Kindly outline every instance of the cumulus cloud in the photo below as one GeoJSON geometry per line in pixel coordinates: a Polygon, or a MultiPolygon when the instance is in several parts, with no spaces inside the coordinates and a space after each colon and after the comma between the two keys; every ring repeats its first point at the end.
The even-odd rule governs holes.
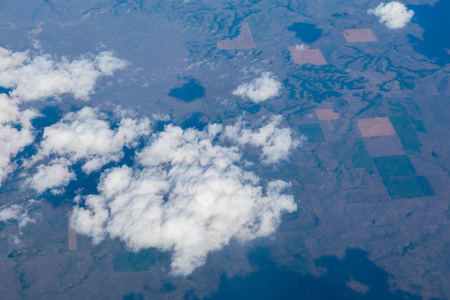
{"type": "Polygon", "coordinates": [[[158,121],[169,122],[171,119],[170,115],[166,114],[157,113],[152,115],[153,119],[153,120],[158,121]]]}
{"type": "Polygon", "coordinates": [[[244,83],[238,86],[236,90],[233,91],[233,95],[239,96],[244,99],[248,99],[256,103],[259,103],[278,96],[282,87],[282,84],[274,78],[273,74],[269,72],[263,72],[260,77],[254,79],[248,83],[244,83]]]}
{"type": "Polygon", "coordinates": [[[306,137],[294,138],[292,130],[289,128],[280,128],[279,126],[282,120],[282,116],[274,116],[267,124],[262,127],[255,130],[246,127],[247,123],[242,120],[233,125],[226,126],[224,132],[224,137],[228,139],[236,142],[241,145],[249,145],[261,148],[263,158],[262,162],[266,164],[270,163],[274,163],[288,158],[290,152],[295,148],[302,145],[306,141],[306,137]]]}
{"type": "Polygon", "coordinates": [[[10,207],[2,208],[4,209],[0,210],[0,221],[14,220],[18,220],[20,217],[22,213],[22,207],[19,205],[11,205],[10,207]]]}
{"type": "Polygon", "coordinates": [[[82,170],[88,174],[99,169],[109,162],[118,162],[123,156],[123,146],[134,147],[137,145],[139,138],[150,134],[150,121],[146,118],[137,120],[129,118],[122,118],[115,128],[112,127],[105,114],[100,113],[94,108],[86,107],[75,113],[69,113],[61,120],[57,123],[45,128],[43,134],[43,138],[36,155],[26,164],[30,166],[45,158],[65,159],[63,161],[47,167],[38,167],[38,173],[33,178],[39,174],[44,176],[31,180],[32,187],[41,192],[47,189],[66,185],[73,178],[73,174],[67,170],[68,165],[79,162],[83,163],[82,170]],[[65,176],[59,180],[57,185],[49,171],[57,171],[65,176]]]}
{"type": "Polygon", "coordinates": [[[405,5],[396,1],[386,3],[381,3],[375,8],[367,10],[369,14],[374,15],[378,17],[380,22],[385,24],[388,28],[393,29],[403,28],[412,18],[414,14],[413,10],[408,10],[405,5]]]}
{"type": "Polygon", "coordinates": [[[30,200],[27,205],[22,205],[14,204],[0,210],[0,221],[16,220],[18,223],[20,229],[27,225],[29,223],[34,223],[37,221],[29,216],[29,211],[30,207],[37,201],[31,200],[30,200]]]}
{"type": "MultiPolygon", "coordinates": [[[[49,55],[32,56],[29,51],[21,52],[14,52],[0,47],[0,86],[11,89],[9,95],[0,93],[0,184],[16,167],[10,162],[14,157],[34,140],[33,129],[30,120],[38,115],[34,110],[21,111],[18,106],[24,101],[43,99],[50,97],[57,97],[63,94],[72,94],[76,99],[87,100],[92,92],[96,81],[101,76],[112,76],[115,70],[123,69],[128,63],[115,57],[108,51],[102,52],[95,57],[83,57],[79,59],[70,61],[66,58],[56,59],[49,55]]],[[[72,160],[76,160],[81,157],[87,160],[84,166],[86,173],[97,169],[107,162],[120,159],[122,147],[133,142],[136,136],[141,134],[148,129],[148,121],[137,123],[129,118],[124,118],[117,130],[110,130],[106,121],[94,117],[95,113],[88,110],[83,110],[79,115],[71,115],[63,121],[69,122],[73,121],[73,125],[59,124],[46,129],[44,146],[41,150],[43,155],[53,152],[49,148],[53,146],[68,147],[63,149],[57,147],[56,152],[71,152],[70,147],[77,148],[70,153],[64,153],[72,160]],[[96,134],[100,135],[100,139],[96,140],[96,134]],[[86,153],[81,153],[83,146],[86,153]],[[111,150],[105,150],[109,146],[111,150]],[[88,120],[89,116],[94,119],[88,120]],[[82,124],[83,120],[88,123],[82,124]],[[75,138],[70,141],[66,139],[75,138]]],[[[39,186],[44,186],[42,180],[51,175],[48,171],[57,171],[58,165],[53,165],[46,169],[40,168],[37,174],[48,176],[32,181],[32,186],[40,191],[39,186]]],[[[66,184],[66,180],[60,180],[59,183],[66,184]]],[[[72,177],[66,172],[66,179],[72,177]]],[[[63,171],[60,164],[58,171],[63,171]]],[[[46,183],[48,187],[52,187],[50,183],[46,183]]]]}
{"type": "Polygon", "coordinates": [[[27,146],[33,142],[34,138],[32,127],[30,121],[30,119],[36,115],[33,112],[29,110],[22,112],[19,109],[16,102],[12,100],[5,94],[0,94],[0,186],[7,175],[15,169],[15,165],[11,164],[11,159],[14,157],[27,146]]]}
{"type": "Polygon", "coordinates": [[[51,193],[55,195],[60,194],[64,191],[61,187],[67,186],[69,182],[75,178],[75,174],[69,168],[70,163],[64,159],[62,160],[56,160],[47,165],[39,165],[37,168],[37,173],[27,180],[27,184],[32,188],[36,190],[38,193],[42,193],[51,188],[51,193]]]}
{"type": "MultiPolygon", "coordinates": [[[[125,166],[115,168],[105,171],[98,186],[99,194],[86,196],[83,206],[75,207],[72,217],[72,225],[77,232],[91,236],[96,244],[108,237],[122,239],[131,250],[154,247],[164,251],[173,251],[173,255],[171,268],[173,274],[186,276],[205,263],[208,253],[219,250],[233,239],[241,242],[245,242],[274,233],[280,222],[283,213],[296,211],[296,206],[293,196],[285,193],[290,184],[280,180],[266,182],[251,172],[244,170],[242,155],[238,145],[225,146],[221,137],[223,130],[222,125],[210,124],[204,130],[184,129],[171,125],[166,126],[164,131],[153,134],[149,143],[137,156],[138,167],[132,168],[125,166]]],[[[276,144],[268,135],[276,135],[281,133],[275,130],[267,129],[246,134],[260,134],[262,138],[255,138],[257,145],[276,144]]],[[[270,126],[274,126],[280,121],[276,119],[270,126]]]]}
{"type": "Polygon", "coordinates": [[[86,57],[70,61],[66,58],[55,59],[49,55],[42,55],[31,57],[29,51],[21,52],[14,52],[0,47],[0,86],[13,89],[10,96],[25,101],[38,100],[53,97],[57,97],[63,94],[72,94],[76,99],[83,100],[88,100],[97,80],[101,76],[112,76],[115,70],[122,69],[127,65],[127,62],[113,56],[112,52],[106,51],[102,52],[94,58],[86,57]]]}

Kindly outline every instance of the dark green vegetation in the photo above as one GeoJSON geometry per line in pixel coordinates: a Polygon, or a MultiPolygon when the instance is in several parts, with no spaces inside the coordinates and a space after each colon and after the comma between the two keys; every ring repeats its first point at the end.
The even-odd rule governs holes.
{"type": "Polygon", "coordinates": [[[156,251],[153,247],[149,249],[145,249],[138,252],[137,253],[128,251],[123,249],[119,251],[114,254],[113,262],[114,272],[134,272],[145,271],[156,264],[156,251]]]}
{"type": "Polygon", "coordinates": [[[390,120],[404,148],[408,152],[421,152],[420,148],[422,145],[416,132],[414,129],[412,122],[413,121],[416,128],[420,131],[424,131],[425,129],[420,121],[413,120],[409,117],[391,117],[390,120]]]}
{"type": "Polygon", "coordinates": [[[352,159],[353,167],[356,168],[369,168],[373,166],[372,160],[362,140],[357,140],[356,144],[355,145],[352,159]]]}
{"type": "Polygon", "coordinates": [[[435,195],[434,191],[430,184],[428,180],[425,176],[406,176],[404,177],[383,178],[383,182],[391,198],[391,199],[412,198],[424,197],[431,196],[435,195]]]}
{"type": "Polygon", "coordinates": [[[286,29],[290,31],[292,31],[296,33],[296,37],[301,39],[303,43],[309,43],[307,44],[314,42],[319,39],[322,33],[322,30],[317,28],[314,24],[302,23],[295,23],[286,29]]]}
{"type": "Polygon", "coordinates": [[[375,164],[377,168],[379,173],[382,178],[400,176],[408,176],[417,174],[414,167],[408,157],[403,155],[397,156],[389,156],[379,157],[373,158],[375,164]]]}
{"type": "Polygon", "coordinates": [[[183,84],[183,86],[179,88],[178,87],[173,89],[169,92],[168,96],[172,97],[177,98],[185,102],[190,102],[196,99],[203,97],[205,91],[204,87],[198,84],[197,80],[193,79],[189,79],[191,80],[187,83],[183,84]]]}
{"type": "Polygon", "coordinates": [[[436,195],[428,180],[425,176],[413,176],[416,174],[416,170],[407,156],[386,156],[384,157],[377,157],[373,159],[385,186],[391,198],[392,199],[411,198],[432,196],[436,195]]]}
{"type": "Polygon", "coordinates": [[[304,124],[298,126],[300,133],[308,137],[308,141],[311,142],[320,142],[325,140],[325,138],[321,129],[320,124],[304,124]]]}

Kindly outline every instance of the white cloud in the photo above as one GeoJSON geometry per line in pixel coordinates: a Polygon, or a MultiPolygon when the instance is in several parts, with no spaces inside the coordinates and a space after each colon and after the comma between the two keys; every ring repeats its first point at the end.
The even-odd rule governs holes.
{"type": "MultiPolygon", "coordinates": [[[[73,226],[77,232],[91,236],[96,244],[108,237],[121,239],[133,250],[152,247],[165,251],[173,251],[172,273],[186,276],[205,263],[208,253],[219,250],[233,239],[245,242],[274,233],[279,224],[283,213],[296,211],[296,205],[292,196],[284,193],[289,184],[279,180],[266,183],[253,173],[243,170],[241,153],[238,147],[218,145],[221,141],[222,125],[210,124],[202,131],[191,129],[185,130],[172,125],[166,126],[164,131],[154,134],[149,145],[138,154],[137,159],[140,167],[134,169],[126,166],[110,169],[103,174],[98,188],[99,194],[85,197],[85,207],[75,207],[72,217],[73,226]]],[[[266,136],[257,144],[270,143],[271,139],[266,136]]],[[[266,133],[256,132],[261,135],[271,135],[268,129],[266,133]]],[[[272,134],[279,134],[276,130],[272,130],[272,134]]],[[[271,127],[279,121],[273,121],[271,127]]]]}
{"type": "Polygon", "coordinates": [[[239,96],[245,99],[249,99],[256,103],[262,102],[267,100],[278,96],[282,87],[282,84],[274,78],[273,74],[269,72],[263,72],[259,78],[255,78],[249,83],[244,83],[238,86],[236,90],[233,91],[233,95],[239,96]]]}
{"type": "Polygon", "coordinates": [[[156,113],[158,114],[152,114],[153,120],[158,121],[169,122],[171,119],[170,115],[166,114],[156,113]]]}
{"type": "Polygon", "coordinates": [[[36,190],[38,193],[42,193],[49,189],[51,189],[52,194],[59,194],[63,192],[63,190],[61,187],[66,187],[71,180],[75,179],[75,175],[69,168],[70,163],[64,159],[62,160],[57,160],[53,161],[49,164],[45,165],[39,165],[37,169],[37,173],[32,177],[27,180],[27,184],[32,188],[36,190]]]}
{"type": "Polygon", "coordinates": [[[396,1],[386,3],[380,3],[376,8],[370,9],[367,12],[376,16],[380,18],[379,19],[380,23],[384,23],[388,28],[393,29],[403,28],[412,18],[414,14],[413,10],[408,10],[405,5],[396,1]]]}
{"type": "Polygon", "coordinates": [[[112,52],[108,51],[104,51],[100,53],[99,54],[95,59],[96,64],[101,73],[108,76],[113,76],[113,75],[116,70],[124,69],[128,64],[129,63],[121,59],[114,57],[112,52]]]}
{"type": "Polygon", "coordinates": [[[37,221],[28,215],[29,209],[34,203],[35,202],[34,200],[30,200],[26,206],[15,204],[9,206],[0,210],[0,221],[16,220],[18,223],[19,229],[23,228],[25,226],[29,223],[34,223],[37,221]]]}
{"type": "Polygon", "coordinates": [[[119,161],[123,156],[123,146],[136,146],[137,140],[141,137],[150,134],[150,121],[146,119],[135,120],[130,118],[122,118],[116,129],[112,129],[104,114],[98,113],[96,109],[86,107],[75,113],[69,113],[59,122],[44,129],[43,138],[39,148],[38,154],[33,159],[33,161],[52,155],[64,157],[73,163],[84,160],[83,171],[88,174],[99,169],[104,165],[112,161],[119,161]]]}
{"type": "MultiPolygon", "coordinates": [[[[11,89],[10,96],[0,93],[0,185],[7,175],[15,169],[15,165],[11,164],[11,159],[34,141],[33,129],[30,120],[39,114],[32,110],[21,111],[18,106],[24,101],[43,99],[69,93],[78,99],[87,100],[95,85],[96,80],[101,76],[112,76],[115,70],[124,68],[128,63],[113,56],[111,52],[102,52],[94,58],[84,57],[77,60],[70,61],[64,57],[55,61],[50,55],[31,56],[29,51],[21,52],[13,52],[0,47],[0,86],[11,89]]],[[[60,146],[74,147],[79,147],[71,152],[70,159],[77,159],[78,150],[84,147],[88,152],[84,157],[87,161],[84,167],[85,171],[89,172],[97,169],[107,162],[120,159],[122,149],[116,149],[133,142],[136,135],[142,134],[148,124],[144,121],[138,123],[128,118],[124,118],[117,131],[101,128],[109,125],[103,120],[90,120],[91,124],[74,124],[69,128],[64,128],[64,124],[58,124],[59,128],[50,127],[47,132],[47,145],[51,147],[51,141],[60,146]],[[77,140],[67,141],[67,136],[57,136],[61,141],[53,139],[51,134],[63,134],[72,133],[71,138],[78,138],[77,140]],[[112,147],[112,150],[101,150],[100,142],[106,142],[102,147],[112,147]],[[88,141],[96,138],[93,134],[101,135],[99,141],[88,141]],[[85,143],[80,145],[75,145],[76,141],[85,143]],[[90,130],[85,127],[90,125],[94,126],[90,130]],[[109,153],[112,157],[106,158],[109,153]],[[138,132],[129,132],[135,130],[138,132]]],[[[72,120],[76,122],[81,120],[72,120]]]]}
{"type": "Polygon", "coordinates": [[[40,100],[51,97],[57,97],[63,94],[72,94],[76,99],[83,100],[88,100],[90,95],[93,91],[97,79],[101,76],[112,76],[115,70],[123,69],[128,63],[115,57],[108,51],[102,52],[93,59],[86,57],[70,61],[64,57],[55,60],[51,55],[40,55],[32,58],[29,51],[23,52],[13,52],[0,47],[0,86],[13,89],[11,93],[11,97],[18,98],[23,101],[40,100]]]}
{"type": "Polygon", "coordinates": [[[4,209],[0,210],[0,221],[14,220],[18,220],[20,217],[22,213],[22,207],[19,205],[11,205],[10,207],[2,208],[4,209]]]}
{"type": "Polygon", "coordinates": [[[306,137],[294,138],[292,130],[288,127],[282,128],[278,128],[282,120],[282,116],[275,116],[264,126],[255,130],[244,127],[248,124],[241,120],[233,125],[226,126],[224,132],[224,137],[234,141],[242,145],[248,144],[262,149],[263,158],[262,162],[266,164],[270,163],[274,163],[288,158],[290,152],[295,148],[302,145],[306,141],[306,137]]]}
{"type": "Polygon", "coordinates": [[[0,186],[7,175],[15,169],[15,166],[11,164],[11,159],[14,157],[27,146],[33,142],[34,138],[30,119],[36,115],[32,111],[28,110],[24,112],[19,111],[17,103],[12,100],[5,94],[0,94],[0,186]]]}

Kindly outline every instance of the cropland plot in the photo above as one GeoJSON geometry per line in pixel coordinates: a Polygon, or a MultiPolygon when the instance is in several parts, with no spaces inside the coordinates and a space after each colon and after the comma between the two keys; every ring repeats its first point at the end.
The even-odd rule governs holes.
{"type": "Polygon", "coordinates": [[[303,124],[298,126],[300,133],[304,135],[308,138],[308,142],[320,142],[325,140],[325,138],[321,128],[320,124],[303,124]]]}
{"type": "Polygon", "coordinates": [[[71,225],[72,211],[68,213],[68,249],[71,250],[77,250],[77,239],[75,230],[73,229],[71,225]]]}
{"type": "Polygon", "coordinates": [[[301,65],[306,64],[325,65],[326,61],[320,49],[312,49],[311,50],[309,46],[302,45],[304,46],[289,46],[288,48],[291,54],[292,61],[297,64],[301,65]]]}
{"type": "Polygon", "coordinates": [[[390,156],[405,155],[406,153],[400,140],[395,134],[391,136],[378,136],[374,137],[364,138],[364,142],[369,153],[371,157],[390,156]]]}
{"type": "Polygon", "coordinates": [[[383,182],[392,200],[398,199],[407,198],[415,198],[432,196],[436,195],[428,180],[425,176],[404,176],[400,177],[383,178],[383,182]]]}
{"type": "Polygon", "coordinates": [[[254,40],[253,39],[248,23],[243,23],[241,28],[240,31],[240,35],[235,38],[230,40],[228,39],[221,41],[217,43],[217,47],[220,49],[230,50],[233,49],[250,49],[255,48],[254,40]]]}
{"type": "Polygon", "coordinates": [[[338,120],[339,118],[339,114],[334,112],[332,109],[316,109],[316,111],[315,111],[318,118],[321,123],[325,123],[326,128],[329,130],[334,130],[335,128],[332,122],[334,120],[338,120]]]}
{"type": "MultiPolygon", "coordinates": [[[[409,152],[421,152],[420,148],[422,144],[414,128],[410,117],[391,117],[390,120],[405,150],[409,152]]],[[[421,129],[425,130],[421,122],[417,122],[417,126],[421,129]]]]}
{"type": "Polygon", "coordinates": [[[119,251],[114,254],[113,262],[114,272],[134,272],[145,271],[156,265],[156,251],[153,247],[149,249],[144,249],[137,252],[133,252],[123,249],[119,251]]]}
{"type": "Polygon", "coordinates": [[[378,118],[364,119],[360,119],[356,122],[358,122],[358,126],[363,137],[381,136],[388,135],[395,135],[396,133],[388,117],[376,117],[378,118]]]}
{"type": "Polygon", "coordinates": [[[316,109],[315,111],[317,116],[319,120],[338,120],[339,118],[339,114],[334,112],[332,109],[316,109]]]}
{"type": "Polygon", "coordinates": [[[369,168],[373,166],[373,163],[368,151],[367,150],[362,140],[357,140],[356,144],[355,145],[353,154],[352,159],[353,167],[356,168],[369,168]]]}
{"type": "Polygon", "coordinates": [[[377,168],[379,173],[382,178],[400,176],[408,176],[415,175],[416,171],[410,160],[407,156],[403,155],[393,156],[378,157],[372,158],[377,168]]]}
{"type": "Polygon", "coordinates": [[[352,43],[357,42],[376,42],[377,40],[372,30],[368,28],[365,28],[361,29],[348,29],[343,32],[344,36],[347,41],[348,42],[352,43]]]}

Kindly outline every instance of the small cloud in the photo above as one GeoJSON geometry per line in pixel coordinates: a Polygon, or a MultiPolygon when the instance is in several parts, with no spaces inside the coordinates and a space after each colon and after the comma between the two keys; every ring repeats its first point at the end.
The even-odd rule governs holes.
{"type": "Polygon", "coordinates": [[[41,193],[47,189],[66,185],[74,177],[73,173],[68,171],[68,166],[78,162],[83,162],[82,169],[87,174],[98,170],[109,162],[116,162],[123,158],[123,146],[132,147],[137,145],[139,138],[150,134],[150,122],[148,118],[138,120],[125,117],[116,124],[116,128],[112,128],[112,124],[107,120],[107,116],[90,107],[86,107],[75,113],[69,113],[57,123],[45,128],[43,134],[43,139],[38,149],[38,153],[29,160],[25,165],[30,166],[46,158],[56,158],[52,165],[44,167],[38,167],[38,172],[30,181],[32,187],[41,193]],[[54,180],[51,173],[58,171],[62,177],[58,180],[54,180]]]}
{"type": "Polygon", "coordinates": [[[89,100],[89,95],[92,93],[97,80],[101,76],[112,76],[114,71],[125,68],[128,63],[118,58],[114,57],[112,53],[107,51],[102,52],[93,59],[86,57],[70,61],[66,58],[55,59],[50,55],[41,55],[32,57],[29,51],[23,52],[13,52],[0,47],[0,86],[13,89],[10,93],[11,97],[16,98],[22,101],[42,100],[51,97],[58,97],[64,94],[72,94],[77,100],[89,100]]]}
{"type": "Polygon", "coordinates": [[[233,91],[233,95],[239,96],[245,99],[249,99],[254,102],[257,103],[263,102],[271,98],[279,96],[280,91],[282,87],[282,84],[274,78],[273,74],[269,72],[263,72],[259,78],[255,78],[249,83],[244,83],[238,86],[236,90],[233,91]]]}
{"type": "Polygon", "coordinates": [[[21,215],[22,215],[22,206],[18,205],[12,205],[10,206],[5,208],[1,210],[0,211],[0,221],[17,220],[19,220],[21,215]]]}
{"type": "Polygon", "coordinates": [[[154,120],[156,121],[169,122],[171,119],[170,115],[166,114],[156,113],[158,114],[152,114],[153,121],[154,120]]]}
{"type": "Polygon", "coordinates": [[[287,159],[292,149],[301,146],[306,141],[306,137],[294,138],[292,130],[289,127],[281,128],[279,126],[282,120],[282,116],[274,116],[267,124],[262,127],[255,130],[246,128],[248,124],[241,120],[233,125],[226,126],[224,132],[224,137],[234,141],[241,145],[245,145],[248,144],[262,149],[262,163],[267,164],[274,163],[287,159]]]}
{"type": "Polygon", "coordinates": [[[37,169],[38,171],[34,176],[27,180],[27,184],[32,188],[36,190],[38,193],[42,193],[51,188],[51,193],[55,195],[60,194],[64,191],[60,188],[67,186],[71,180],[75,179],[75,175],[69,168],[70,163],[66,160],[56,160],[51,162],[47,165],[39,165],[37,169]]]}
{"type": "Polygon", "coordinates": [[[380,3],[376,8],[370,9],[367,12],[372,15],[379,17],[380,23],[384,23],[388,28],[392,29],[396,29],[403,28],[412,18],[415,12],[407,9],[405,5],[396,1],[387,3],[380,3]]]}
{"type": "Polygon", "coordinates": [[[31,206],[33,206],[36,201],[32,200],[30,200],[27,205],[22,205],[14,204],[0,210],[0,221],[3,221],[14,220],[18,222],[19,229],[21,229],[27,225],[29,223],[36,223],[36,219],[31,218],[28,213],[31,206]]]}

